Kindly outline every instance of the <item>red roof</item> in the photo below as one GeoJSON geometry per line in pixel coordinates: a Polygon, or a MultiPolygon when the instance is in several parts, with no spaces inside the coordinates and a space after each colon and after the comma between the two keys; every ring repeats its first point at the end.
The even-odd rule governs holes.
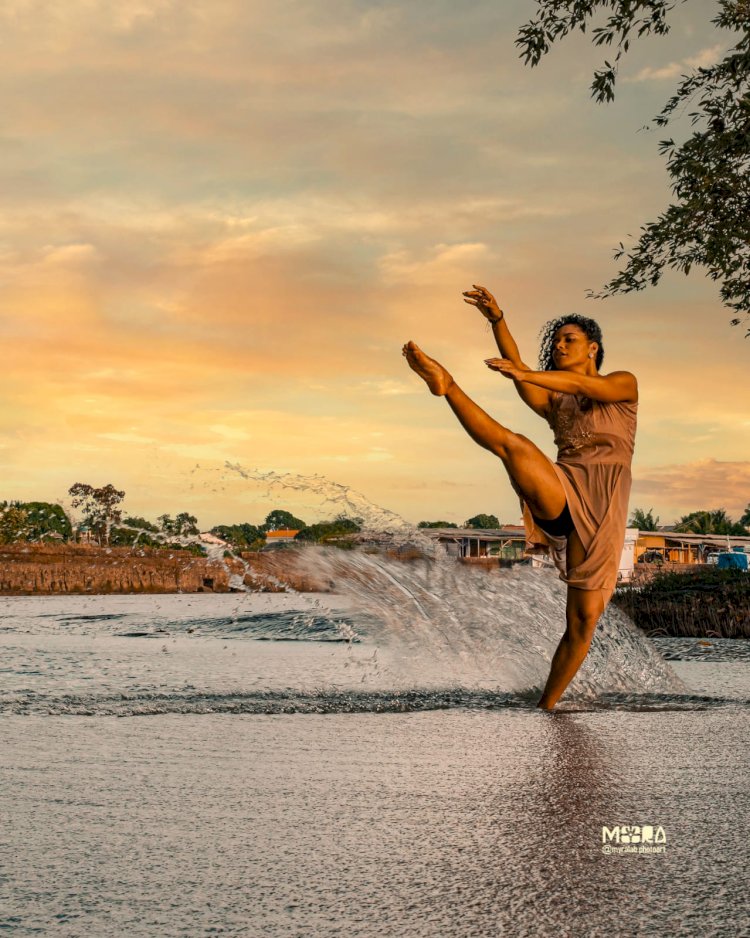
{"type": "Polygon", "coordinates": [[[266,539],[277,537],[293,537],[297,534],[299,529],[297,530],[278,530],[270,531],[266,532],[266,539]]]}

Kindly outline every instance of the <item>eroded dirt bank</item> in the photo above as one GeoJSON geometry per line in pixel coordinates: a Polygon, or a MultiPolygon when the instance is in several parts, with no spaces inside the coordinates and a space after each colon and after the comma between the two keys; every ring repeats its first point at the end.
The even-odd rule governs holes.
{"type": "Polygon", "coordinates": [[[197,556],[185,550],[161,550],[150,548],[103,548],[86,545],[43,545],[13,544],[0,547],[0,595],[66,594],[230,592],[230,578],[238,575],[248,587],[272,592],[283,591],[286,584],[294,590],[306,592],[327,592],[331,584],[318,580],[308,574],[295,569],[295,551],[244,554],[241,560],[233,557],[217,560],[197,556]]]}

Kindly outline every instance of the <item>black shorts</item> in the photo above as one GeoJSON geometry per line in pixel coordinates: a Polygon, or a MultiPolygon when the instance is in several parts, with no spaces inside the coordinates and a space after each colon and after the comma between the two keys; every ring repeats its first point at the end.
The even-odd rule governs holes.
{"type": "Polygon", "coordinates": [[[567,503],[562,512],[554,519],[540,519],[532,514],[535,524],[545,533],[558,538],[568,537],[574,529],[573,522],[567,503]]]}

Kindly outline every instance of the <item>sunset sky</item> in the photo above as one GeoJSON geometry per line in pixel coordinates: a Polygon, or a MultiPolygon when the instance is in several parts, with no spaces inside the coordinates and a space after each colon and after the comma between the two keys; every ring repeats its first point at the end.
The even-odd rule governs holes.
{"type": "Polygon", "coordinates": [[[686,69],[715,61],[733,42],[708,24],[716,6],[708,0],[678,7],[671,35],[635,43],[621,71],[616,101],[605,107],[590,100],[591,72],[607,56],[585,37],[571,37],[534,69],[522,65],[513,39],[536,5],[529,0],[373,2],[350,0],[120,0],[10,0],[2,5],[0,283],[3,354],[0,442],[4,498],[62,500],[76,481],[123,488],[126,511],[148,517],[187,510],[203,525],[261,520],[272,506],[298,509],[308,521],[327,510],[304,495],[264,498],[264,489],[220,472],[224,463],[335,479],[412,521],[437,517],[457,522],[482,511],[517,524],[520,509],[499,461],[470,442],[451,413],[406,367],[400,348],[410,338],[444,362],[467,392],[495,416],[554,454],[550,429],[516,397],[512,384],[482,364],[496,350],[482,318],[461,300],[461,291],[480,282],[496,293],[527,362],[535,363],[537,334],[546,319],[574,310],[599,319],[605,334],[605,371],[628,368],[639,378],[641,398],[631,506],[652,507],[664,524],[693,509],[724,507],[735,518],[750,500],[750,343],[719,302],[717,286],[698,274],[668,275],[658,289],[599,302],[584,297],[616,272],[611,250],[668,204],[667,175],[656,145],[665,132],[643,130],[686,69]]]}

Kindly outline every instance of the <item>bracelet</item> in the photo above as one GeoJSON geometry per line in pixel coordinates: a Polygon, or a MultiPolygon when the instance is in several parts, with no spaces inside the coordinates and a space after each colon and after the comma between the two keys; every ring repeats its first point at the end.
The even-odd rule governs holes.
{"type": "Polygon", "coordinates": [[[488,322],[492,325],[494,325],[500,322],[504,317],[504,312],[503,314],[502,310],[500,316],[492,318],[488,318],[488,322]]]}

